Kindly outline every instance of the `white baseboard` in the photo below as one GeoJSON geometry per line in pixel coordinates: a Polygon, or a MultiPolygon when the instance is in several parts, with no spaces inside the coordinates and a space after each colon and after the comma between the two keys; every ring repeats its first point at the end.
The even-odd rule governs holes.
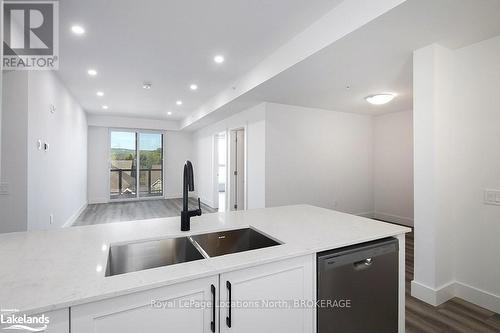
{"type": "MultiPolygon", "coordinates": [[[[173,193],[169,194],[165,194],[165,199],[179,199],[183,198],[183,193],[173,193]]],[[[197,192],[189,192],[189,197],[193,197],[197,198],[198,197],[196,193],[197,192]]]]}
{"type": "Polygon", "coordinates": [[[93,198],[88,200],[88,204],[98,204],[109,203],[109,198],[104,198],[105,197],[101,198],[93,198]]]}
{"type": "Polygon", "coordinates": [[[373,217],[377,219],[383,220],[389,222],[391,222],[408,226],[412,227],[414,226],[414,222],[412,218],[404,217],[386,213],[376,211],[376,212],[373,213],[373,217]]]}
{"type": "Polygon", "coordinates": [[[200,197],[200,201],[204,204],[214,209],[216,209],[217,208],[214,202],[211,200],[205,199],[207,198],[200,197]]]}
{"type": "Polygon", "coordinates": [[[374,213],[372,212],[363,212],[359,213],[352,214],[355,215],[367,218],[374,218],[374,213]]]}
{"type": "Polygon", "coordinates": [[[182,193],[175,193],[173,194],[167,194],[165,195],[165,199],[176,199],[184,197],[182,193]]]}
{"type": "Polygon", "coordinates": [[[434,306],[437,306],[445,302],[454,297],[454,290],[455,282],[450,282],[436,289],[427,286],[412,279],[411,284],[411,295],[414,297],[434,306]]]}
{"type": "MultiPolygon", "coordinates": [[[[89,205],[90,204],[98,204],[109,203],[111,202],[109,198],[110,197],[106,197],[98,198],[100,197],[96,198],[92,198],[88,200],[89,205]]],[[[179,199],[183,197],[183,193],[170,193],[172,194],[167,194],[163,197],[154,197],[157,199],[179,199]]],[[[189,192],[189,197],[193,197],[197,198],[197,194],[193,192],[189,192]]],[[[149,198],[141,198],[147,200],[149,198]]],[[[149,200],[153,200],[151,199],[149,199],[149,200]]],[[[140,200],[142,199],[137,199],[140,200]]]]}
{"type": "Polygon", "coordinates": [[[67,221],[62,225],[62,229],[63,228],[71,227],[88,205],[88,204],[86,201],[67,221]]]}
{"type": "Polygon", "coordinates": [[[492,311],[500,314],[500,295],[496,295],[482,290],[465,284],[464,283],[456,282],[455,285],[455,296],[463,299],[467,301],[492,311]]]}
{"type": "MultiPolygon", "coordinates": [[[[200,197],[200,202],[210,207],[216,209],[215,204],[212,200],[209,200],[203,197],[200,197]]],[[[183,198],[183,194],[182,193],[180,194],[167,194],[165,198],[168,199],[179,199],[183,198]]],[[[198,198],[198,194],[195,192],[190,192],[189,195],[189,197],[194,198],[198,198]]]]}
{"type": "Polygon", "coordinates": [[[454,297],[460,298],[484,308],[497,313],[500,313],[500,296],[479,289],[460,282],[454,281],[448,283],[436,289],[431,288],[413,280],[411,283],[411,295],[425,302],[434,306],[437,306],[454,297]]]}

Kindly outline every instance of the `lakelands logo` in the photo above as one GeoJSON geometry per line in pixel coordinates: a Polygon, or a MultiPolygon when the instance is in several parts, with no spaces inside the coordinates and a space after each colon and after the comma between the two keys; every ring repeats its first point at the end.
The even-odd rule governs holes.
{"type": "Polygon", "coordinates": [[[2,330],[19,330],[33,332],[42,332],[46,330],[50,321],[49,317],[45,316],[44,314],[35,316],[29,316],[25,314],[19,314],[19,310],[15,309],[11,310],[12,309],[6,310],[2,309],[0,315],[0,325],[2,328],[2,330]]]}
{"type": "Polygon", "coordinates": [[[7,70],[57,70],[59,61],[58,28],[58,1],[3,1],[3,51],[2,60],[3,68],[7,70]]]}

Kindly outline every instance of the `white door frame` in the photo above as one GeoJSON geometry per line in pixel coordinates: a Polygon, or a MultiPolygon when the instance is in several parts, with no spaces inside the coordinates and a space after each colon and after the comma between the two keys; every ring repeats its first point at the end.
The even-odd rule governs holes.
{"type": "Polygon", "coordinates": [[[225,207],[227,212],[228,202],[228,181],[227,177],[228,161],[228,130],[224,130],[213,134],[212,139],[213,139],[212,143],[213,149],[212,171],[213,181],[212,179],[213,185],[213,201],[215,208],[220,209],[219,194],[219,185],[218,181],[219,163],[218,159],[219,157],[219,151],[218,146],[219,135],[224,134],[225,141],[226,159],[225,163],[226,167],[226,172],[225,195],[225,207]]]}
{"type": "Polygon", "coordinates": [[[243,175],[244,191],[243,210],[246,210],[248,206],[248,171],[248,123],[245,123],[245,125],[228,128],[226,132],[227,153],[227,157],[226,178],[227,185],[226,186],[227,191],[226,194],[226,207],[228,211],[234,210],[234,207],[230,207],[232,192],[231,187],[232,189],[233,178],[231,174],[232,164],[232,159],[230,146],[231,144],[231,132],[239,130],[244,130],[244,166],[243,175]]]}

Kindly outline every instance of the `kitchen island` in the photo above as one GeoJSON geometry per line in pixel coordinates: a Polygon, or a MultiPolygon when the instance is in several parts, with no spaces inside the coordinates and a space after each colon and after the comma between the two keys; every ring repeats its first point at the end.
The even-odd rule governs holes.
{"type": "Polygon", "coordinates": [[[273,325],[284,331],[291,332],[282,319],[290,319],[292,332],[315,332],[315,306],[305,306],[294,310],[280,309],[233,308],[229,322],[226,308],[209,306],[199,309],[167,309],[173,302],[165,301],[185,299],[198,303],[226,304],[233,289],[233,300],[263,299],[288,300],[300,299],[306,303],[314,302],[316,295],[316,254],[320,252],[389,237],[398,238],[399,245],[399,331],[404,332],[404,233],[409,232],[409,228],[339,212],[306,205],[297,205],[244,211],[208,214],[192,219],[190,232],[180,232],[180,217],[127,222],[68,228],[49,231],[35,231],[0,235],[0,259],[2,263],[0,270],[0,303],[3,309],[15,309],[30,315],[44,313],[52,319],[46,332],[68,332],[71,321],[71,332],[106,332],[111,328],[126,332],[136,331],[134,324],[152,332],[166,325],[174,331],[225,332],[231,330],[235,332],[252,331],[250,325],[266,322],[266,331],[273,331],[273,325]],[[240,228],[252,228],[280,242],[280,245],[111,276],[105,276],[110,246],[132,242],[180,237],[240,228]],[[238,323],[246,324],[238,328],[238,323]]]}

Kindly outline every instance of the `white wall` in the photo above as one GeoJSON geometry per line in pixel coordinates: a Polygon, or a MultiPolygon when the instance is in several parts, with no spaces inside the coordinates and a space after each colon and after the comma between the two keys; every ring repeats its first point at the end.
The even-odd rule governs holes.
{"type": "MultiPolygon", "coordinates": [[[[449,147],[454,153],[453,167],[457,170],[453,181],[457,186],[457,191],[450,198],[454,204],[457,231],[456,278],[462,285],[469,286],[485,292],[481,293],[471,292],[468,299],[475,298],[489,305],[488,307],[500,314],[500,261],[498,257],[500,253],[500,243],[498,239],[500,232],[500,206],[489,206],[482,203],[484,188],[500,189],[500,150],[496,144],[500,139],[500,36],[493,39],[458,50],[455,55],[455,64],[453,72],[456,89],[452,97],[456,98],[453,110],[448,116],[456,120],[452,132],[455,136],[449,147]]],[[[470,292],[467,287],[458,289],[459,294],[470,292]]]]}
{"type": "Polygon", "coordinates": [[[0,196],[2,232],[57,228],[72,222],[86,205],[87,126],[86,115],[53,73],[46,71],[33,71],[29,72],[10,72],[5,74],[2,132],[3,157],[2,181],[8,183],[9,195],[0,196]],[[38,150],[37,140],[49,143],[49,151],[38,150]],[[51,105],[55,106],[55,111],[51,112],[51,105]],[[50,225],[50,215],[54,217],[50,225]]]}
{"type": "Polygon", "coordinates": [[[87,186],[88,190],[87,195],[88,204],[104,203],[109,201],[109,129],[105,127],[88,126],[88,164],[87,168],[88,172],[87,177],[87,186]]]}
{"type": "Polygon", "coordinates": [[[104,115],[88,114],[88,125],[91,126],[101,127],[120,128],[126,128],[137,129],[135,128],[154,130],[179,130],[179,122],[177,121],[162,120],[156,119],[151,119],[132,117],[114,116],[104,115]]]}
{"type": "Polygon", "coordinates": [[[387,114],[374,117],[374,215],[377,219],[413,226],[413,112],[411,110],[387,114]]]}
{"type": "MultiPolygon", "coordinates": [[[[247,126],[248,153],[248,208],[252,208],[305,203],[372,217],[375,208],[374,171],[377,162],[379,184],[392,188],[392,194],[378,196],[379,207],[388,215],[384,218],[400,219],[394,222],[412,222],[412,158],[411,111],[398,113],[375,119],[370,116],[270,103],[263,103],[196,132],[193,136],[194,141],[196,190],[203,201],[210,205],[215,205],[214,154],[214,134],[233,128],[247,126]],[[397,168],[401,169],[389,185],[384,180],[397,168]],[[374,129],[376,125],[380,134],[376,145],[374,129]],[[390,158],[393,164],[385,165],[383,158],[390,158]],[[379,156],[373,156],[376,148],[379,156]],[[397,144],[391,141],[399,139],[397,144]]],[[[377,186],[380,191],[385,187],[377,186]]]]}
{"type": "MultiPolygon", "coordinates": [[[[3,87],[2,89],[3,81],[3,61],[0,61],[0,178],[1,180],[2,160],[2,125],[2,101],[3,87]]],[[[3,55],[3,25],[0,25],[0,55],[3,55]]],[[[3,10],[3,6],[0,6],[0,17],[4,18],[3,10]]]]}
{"type": "Polygon", "coordinates": [[[1,135],[2,153],[0,182],[8,184],[8,195],[0,195],[0,233],[27,230],[27,191],[28,187],[27,180],[28,171],[27,150],[28,112],[28,72],[6,72],[3,77],[2,124],[1,135]]]}
{"type": "Polygon", "coordinates": [[[193,159],[192,136],[190,132],[184,132],[168,131],[165,136],[165,196],[168,198],[182,198],[183,173],[184,161],[193,159]]]}
{"type": "Polygon", "coordinates": [[[415,154],[415,279],[412,283],[412,294],[431,303],[438,304],[455,295],[500,313],[500,266],[498,262],[500,226],[500,206],[488,206],[483,204],[484,188],[500,189],[500,153],[495,144],[500,136],[500,96],[497,91],[500,84],[500,36],[489,40],[454,51],[434,45],[418,50],[415,54],[414,72],[415,102],[414,110],[415,154]]]}
{"type": "Polygon", "coordinates": [[[335,209],[356,214],[373,214],[373,125],[371,116],[269,103],[266,110],[266,206],[273,206],[306,203],[327,208],[335,209]]]}
{"type": "Polygon", "coordinates": [[[86,114],[64,86],[52,72],[46,71],[33,71],[29,73],[28,97],[29,103],[28,128],[28,229],[44,229],[57,228],[72,223],[86,206],[87,202],[87,129],[86,114]],[[50,147],[48,151],[38,150],[36,143],[39,139],[48,143],[50,147]],[[52,213],[54,217],[53,224],[49,225],[49,217],[52,213]],[[55,112],[49,111],[52,104],[55,108],[55,112]]]}
{"type": "Polygon", "coordinates": [[[238,128],[245,127],[246,131],[247,165],[246,172],[247,184],[247,209],[260,208],[265,207],[265,153],[266,149],[265,142],[266,129],[265,118],[265,104],[260,104],[214,124],[201,129],[193,134],[194,163],[195,179],[195,190],[202,201],[211,206],[215,206],[217,201],[215,188],[216,184],[214,174],[214,135],[220,132],[238,128]]]}
{"type": "Polygon", "coordinates": [[[414,191],[415,278],[412,282],[412,294],[417,297],[435,305],[447,300],[451,294],[448,289],[454,278],[455,238],[456,232],[452,225],[453,208],[448,197],[456,195],[456,189],[450,179],[457,167],[450,164],[449,136],[453,128],[453,119],[448,119],[453,112],[451,88],[453,84],[451,76],[453,59],[451,51],[437,45],[431,45],[415,52],[414,57],[414,191]]]}
{"type": "Polygon", "coordinates": [[[194,154],[193,163],[195,186],[195,191],[203,203],[215,208],[217,202],[214,193],[214,178],[213,174],[214,170],[214,165],[213,161],[214,157],[214,145],[212,135],[216,133],[207,132],[193,135],[194,140],[193,144],[194,154]]]}
{"type": "MultiPolygon", "coordinates": [[[[109,202],[109,127],[89,126],[88,135],[88,202],[92,204],[109,202]]],[[[182,173],[185,160],[192,158],[192,145],[191,134],[187,132],[167,131],[162,131],[164,135],[165,196],[168,198],[177,198],[182,197],[182,173]]]]}

